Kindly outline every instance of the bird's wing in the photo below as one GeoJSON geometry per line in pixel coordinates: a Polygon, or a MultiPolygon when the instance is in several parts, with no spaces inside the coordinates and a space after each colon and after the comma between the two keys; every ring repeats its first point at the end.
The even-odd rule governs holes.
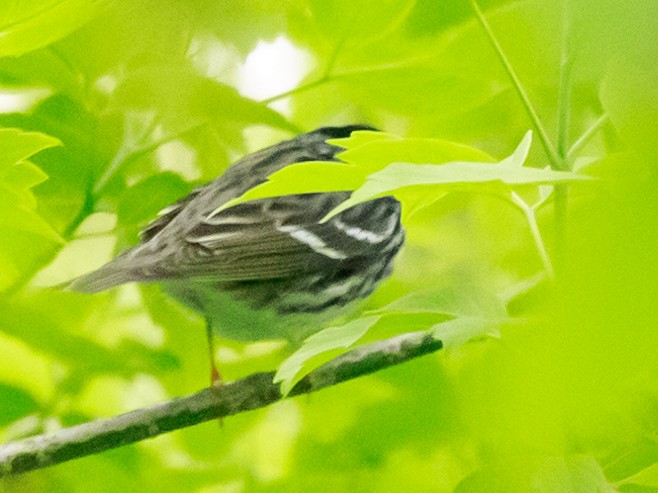
{"type": "Polygon", "coordinates": [[[202,186],[193,190],[191,193],[172,204],[159,211],[156,218],[149,222],[146,227],[140,231],[139,235],[141,242],[146,242],[150,240],[158,234],[162,230],[193,200],[200,194],[201,194],[207,186],[202,186]]]}
{"type": "Polygon", "coordinates": [[[347,197],[346,193],[295,195],[260,200],[239,205],[208,217],[186,233],[180,246],[156,264],[145,266],[144,276],[151,278],[210,278],[218,280],[241,281],[283,278],[320,270],[332,265],[336,268],[362,257],[379,251],[399,227],[399,203],[390,197],[358,205],[344,212],[326,223],[319,223],[323,216],[347,197]]]}

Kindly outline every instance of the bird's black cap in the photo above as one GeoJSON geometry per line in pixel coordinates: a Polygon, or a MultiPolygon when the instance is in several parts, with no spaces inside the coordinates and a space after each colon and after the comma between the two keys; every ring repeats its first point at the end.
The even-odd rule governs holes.
{"type": "Polygon", "coordinates": [[[353,125],[350,125],[338,127],[323,127],[316,130],[311,133],[316,134],[320,134],[326,139],[346,138],[350,136],[353,131],[364,130],[377,131],[378,129],[368,125],[357,124],[353,125]]]}

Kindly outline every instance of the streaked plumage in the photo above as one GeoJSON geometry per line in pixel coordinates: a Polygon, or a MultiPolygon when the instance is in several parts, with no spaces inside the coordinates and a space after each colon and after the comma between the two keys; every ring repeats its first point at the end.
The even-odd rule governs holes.
{"type": "Polygon", "coordinates": [[[163,210],[141,233],[141,242],[99,269],[72,281],[69,289],[85,292],[97,292],[128,282],[158,282],[172,296],[205,315],[214,332],[222,336],[242,340],[281,338],[298,340],[319,329],[349,305],[368,296],[391,271],[393,260],[404,241],[404,232],[400,224],[400,205],[394,198],[386,197],[352,207],[322,225],[320,219],[349,196],[350,192],[305,194],[258,200],[238,205],[213,214],[218,207],[265,180],[267,176],[290,163],[314,160],[334,160],[340,148],[326,143],[326,139],[346,137],[354,130],[369,129],[362,126],[322,128],[270,147],[245,157],[226,170],[223,175],[163,210]]]}

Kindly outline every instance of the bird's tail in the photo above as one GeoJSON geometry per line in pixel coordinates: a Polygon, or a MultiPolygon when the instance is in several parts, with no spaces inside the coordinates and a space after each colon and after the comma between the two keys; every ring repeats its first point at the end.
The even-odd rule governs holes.
{"type": "Polygon", "coordinates": [[[81,276],[59,286],[57,286],[68,291],[73,291],[85,293],[94,293],[109,289],[125,283],[137,280],[132,270],[124,267],[120,257],[96,270],[81,276]]]}

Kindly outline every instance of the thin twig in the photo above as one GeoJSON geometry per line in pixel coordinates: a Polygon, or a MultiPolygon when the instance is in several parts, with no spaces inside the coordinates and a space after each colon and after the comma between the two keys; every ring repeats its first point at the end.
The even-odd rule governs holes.
{"type": "MultiPolygon", "coordinates": [[[[273,383],[274,373],[258,373],[218,388],[211,387],[189,396],[137,410],[111,418],[94,421],[48,434],[30,438],[0,446],[0,477],[23,473],[94,454],[204,422],[233,415],[267,406],[282,399],[279,386],[273,383]]],[[[426,331],[405,334],[355,349],[331,361],[310,373],[295,386],[289,396],[309,393],[395,365],[442,349],[442,343],[426,331]]]]}
{"type": "Polygon", "coordinates": [[[551,260],[542,237],[536,218],[534,211],[516,192],[512,192],[511,194],[513,202],[521,209],[525,216],[536,247],[546,273],[550,279],[554,279],[554,271],[551,260]]]}
{"type": "MultiPolygon", "coordinates": [[[[562,169],[571,170],[572,163],[568,159],[571,88],[571,73],[572,59],[570,51],[571,19],[567,0],[562,0],[562,30],[560,52],[560,69],[558,95],[558,126],[557,130],[558,140],[558,154],[562,169]]],[[[559,184],[554,187],[554,216],[555,238],[555,251],[556,267],[560,270],[564,262],[564,256],[566,248],[568,221],[567,222],[569,190],[565,184],[559,184]]]]}
{"type": "Polygon", "coordinates": [[[567,169],[570,169],[570,164],[566,159],[569,143],[570,112],[571,94],[571,70],[573,62],[571,55],[571,45],[570,41],[571,27],[571,20],[568,8],[567,0],[562,0],[562,17],[560,67],[559,75],[558,98],[557,135],[557,152],[560,159],[567,169]]]}
{"type": "Polygon", "coordinates": [[[480,23],[512,82],[512,84],[521,100],[530,119],[538,134],[552,168],[558,170],[565,170],[564,164],[557,153],[537,113],[532,104],[528,95],[519,78],[503,50],[477,3],[476,0],[471,0],[472,7],[480,23]]]}
{"type": "Polygon", "coordinates": [[[279,94],[260,101],[263,104],[267,105],[273,102],[301,93],[328,82],[332,80],[332,72],[342,48],[347,39],[347,33],[344,33],[332,49],[320,76],[316,80],[303,84],[279,94]]]}
{"type": "Polygon", "coordinates": [[[299,93],[301,93],[323,84],[333,79],[329,76],[325,75],[316,80],[300,85],[292,89],[271,97],[261,100],[260,103],[267,105],[273,102],[281,100],[299,93]]]}
{"type": "Polygon", "coordinates": [[[576,154],[580,151],[583,146],[587,144],[592,137],[599,131],[608,120],[608,114],[603,114],[576,140],[569,150],[567,154],[567,159],[569,162],[575,158],[576,154]]]}

